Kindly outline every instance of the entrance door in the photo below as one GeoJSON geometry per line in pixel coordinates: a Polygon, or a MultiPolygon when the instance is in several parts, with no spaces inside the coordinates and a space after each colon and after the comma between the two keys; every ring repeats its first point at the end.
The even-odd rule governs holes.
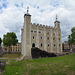
{"type": "Polygon", "coordinates": [[[35,43],[34,44],[33,42],[32,47],[35,47],[35,43]]]}

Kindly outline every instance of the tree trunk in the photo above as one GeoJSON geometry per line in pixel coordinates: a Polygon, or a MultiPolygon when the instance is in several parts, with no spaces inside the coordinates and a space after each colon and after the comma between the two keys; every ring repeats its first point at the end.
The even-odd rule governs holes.
{"type": "Polygon", "coordinates": [[[71,46],[70,52],[72,52],[72,43],[71,46]]]}
{"type": "Polygon", "coordinates": [[[11,51],[11,46],[9,46],[9,55],[11,51]]]}

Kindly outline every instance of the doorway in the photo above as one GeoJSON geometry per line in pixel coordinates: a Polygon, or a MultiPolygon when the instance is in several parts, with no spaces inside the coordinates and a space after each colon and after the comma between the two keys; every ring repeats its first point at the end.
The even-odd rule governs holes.
{"type": "Polygon", "coordinates": [[[35,43],[32,43],[32,48],[35,47],[35,43]]]}

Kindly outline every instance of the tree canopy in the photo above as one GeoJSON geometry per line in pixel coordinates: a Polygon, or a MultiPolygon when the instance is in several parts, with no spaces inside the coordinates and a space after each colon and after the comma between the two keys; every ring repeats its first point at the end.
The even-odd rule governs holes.
{"type": "Polygon", "coordinates": [[[2,40],[0,37],[0,45],[1,47],[2,40]]]}
{"type": "Polygon", "coordinates": [[[18,41],[16,34],[13,32],[9,32],[5,35],[3,35],[3,42],[4,46],[6,46],[10,47],[12,45],[16,45],[18,41]]]}
{"type": "Polygon", "coordinates": [[[75,28],[74,26],[71,30],[72,34],[71,33],[72,41],[75,45],[75,28]]]}
{"type": "Polygon", "coordinates": [[[71,34],[69,35],[68,36],[68,41],[69,47],[70,45],[72,50],[72,44],[75,44],[75,28],[74,26],[71,30],[71,34]]]}

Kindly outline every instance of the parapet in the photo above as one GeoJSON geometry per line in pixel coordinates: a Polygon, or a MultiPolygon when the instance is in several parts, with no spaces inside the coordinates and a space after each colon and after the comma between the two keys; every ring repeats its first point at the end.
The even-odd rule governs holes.
{"type": "Polygon", "coordinates": [[[45,25],[33,23],[30,24],[34,27],[36,27],[34,26],[41,28],[39,27],[44,28],[54,28],[51,26],[45,25]]]}
{"type": "Polygon", "coordinates": [[[50,28],[53,29],[52,25],[50,28]]]}
{"type": "Polygon", "coordinates": [[[35,24],[37,23],[33,23],[33,26],[37,25],[35,24]]]}
{"type": "Polygon", "coordinates": [[[38,27],[39,27],[39,24],[35,25],[38,27]]]}

